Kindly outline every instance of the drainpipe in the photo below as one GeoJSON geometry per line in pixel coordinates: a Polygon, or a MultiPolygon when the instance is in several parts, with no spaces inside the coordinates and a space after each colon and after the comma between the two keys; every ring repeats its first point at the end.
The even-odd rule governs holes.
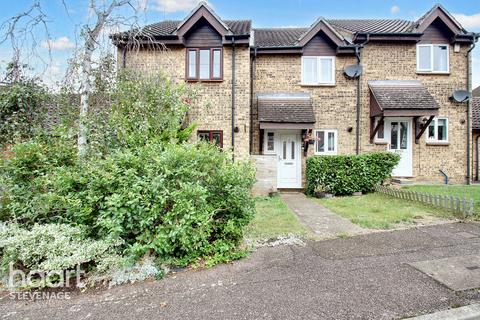
{"type": "MultiPolygon", "coordinates": [[[[472,99],[470,98],[467,103],[467,185],[471,185],[471,140],[472,136],[471,121],[471,103],[472,99]]],[[[477,34],[473,33],[472,36],[471,48],[467,51],[466,55],[467,61],[467,88],[468,92],[472,93],[471,82],[471,51],[475,48],[477,36],[477,34]]]]}
{"type": "MultiPolygon", "coordinates": [[[[361,85],[362,80],[363,72],[361,73],[357,80],[357,94],[356,117],[356,154],[359,155],[360,153],[360,125],[361,103],[361,97],[362,83],[361,85]]],[[[370,35],[368,32],[366,35],[366,40],[362,43],[358,45],[355,46],[355,52],[357,60],[357,65],[361,65],[361,50],[369,41],[370,35]]]]}
{"type": "Polygon", "coordinates": [[[480,173],[479,175],[480,169],[479,157],[480,149],[480,134],[476,139],[476,181],[480,181],[480,173]]]}
{"type": "Polygon", "coordinates": [[[235,39],[232,35],[232,90],[231,94],[232,98],[232,108],[231,113],[232,111],[231,120],[231,130],[232,138],[231,142],[232,146],[232,160],[236,159],[235,158],[235,153],[234,155],[235,149],[235,92],[236,81],[235,70],[235,61],[236,57],[235,44],[235,39]]]}
{"type": "Polygon", "coordinates": [[[255,46],[254,50],[254,54],[252,60],[250,73],[250,88],[251,92],[250,97],[250,129],[249,133],[250,145],[250,151],[249,149],[250,154],[253,154],[253,111],[254,91],[254,79],[255,79],[254,75],[256,71],[256,65],[257,49],[255,46]]]}

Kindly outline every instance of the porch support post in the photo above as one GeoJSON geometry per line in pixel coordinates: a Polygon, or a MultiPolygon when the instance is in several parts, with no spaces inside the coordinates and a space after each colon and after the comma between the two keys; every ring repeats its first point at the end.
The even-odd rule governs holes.
{"type": "Polygon", "coordinates": [[[415,122],[415,143],[418,144],[421,137],[430,124],[434,118],[436,116],[430,116],[430,117],[423,127],[419,128],[419,122],[417,119],[415,122]],[[419,133],[418,130],[418,129],[420,129],[419,133]]]}
{"type": "Polygon", "coordinates": [[[383,114],[380,118],[380,119],[376,125],[376,126],[374,125],[375,119],[375,117],[371,117],[370,120],[371,131],[370,136],[370,143],[373,143],[374,138],[379,129],[384,123],[384,118],[383,114]]]}

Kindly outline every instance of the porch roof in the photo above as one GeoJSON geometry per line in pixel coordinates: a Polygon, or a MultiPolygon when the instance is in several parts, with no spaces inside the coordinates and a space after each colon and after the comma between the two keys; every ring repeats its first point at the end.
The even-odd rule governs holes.
{"type": "Polygon", "coordinates": [[[439,106],[433,97],[428,91],[426,87],[419,81],[415,80],[389,80],[385,81],[368,81],[370,92],[370,116],[433,116],[438,115],[439,106]]]}
{"type": "Polygon", "coordinates": [[[284,129],[310,129],[316,121],[310,96],[308,94],[300,93],[266,93],[257,95],[258,107],[258,119],[260,123],[260,128],[264,128],[275,129],[273,128],[284,129]]]}
{"type": "Polygon", "coordinates": [[[480,130],[480,97],[473,97],[472,100],[472,128],[480,130]]]}

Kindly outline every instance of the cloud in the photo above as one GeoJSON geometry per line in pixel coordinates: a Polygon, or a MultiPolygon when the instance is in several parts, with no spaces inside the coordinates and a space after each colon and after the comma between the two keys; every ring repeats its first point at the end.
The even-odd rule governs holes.
{"type": "Polygon", "coordinates": [[[479,30],[480,28],[480,13],[478,13],[471,15],[462,14],[456,13],[458,14],[453,14],[453,15],[461,25],[465,28],[470,31],[473,30],[479,30]]]}
{"type": "Polygon", "coordinates": [[[396,5],[395,5],[391,7],[390,11],[392,15],[394,15],[400,12],[400,7],[396,5]]]}
{"type": "MultiPolygon", "coordinates": [[[[187,12],[193,9],[200,1],[201,0],[155,0],[156,4],[155,2],[154,8],[156,11],[169,13],[178,12],[187,12]]],[[[209,3],[207,4],[211,7],[213,6],[209,3]]]]}
{"type": "Polygon", "coordinates": [[[70,41],[69,38],[65,37],[60,37],[55,40],[50,39],[45,41],[42,43],[42,47],[45,48],[49,49],[53,51],[61,51],[71,49],[75,47],[75,44],[70,41]]]}

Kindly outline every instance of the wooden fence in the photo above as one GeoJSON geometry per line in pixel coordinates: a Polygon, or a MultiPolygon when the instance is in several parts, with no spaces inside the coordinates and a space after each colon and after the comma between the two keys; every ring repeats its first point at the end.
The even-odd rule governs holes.
{"type": "Polygon", "coordinates": [[[474,199],[462,199],[458,197],[451,196],[445,195],[438,195],[427,193],[399,189],[395,188],[391,188],[383,186],[378,186],[375,191],[401,199],[420,202],[429,205],[441,208],[446,210],[451,211],[462,214],[465,216],[469,216],[474,214],[474,199]]]}

